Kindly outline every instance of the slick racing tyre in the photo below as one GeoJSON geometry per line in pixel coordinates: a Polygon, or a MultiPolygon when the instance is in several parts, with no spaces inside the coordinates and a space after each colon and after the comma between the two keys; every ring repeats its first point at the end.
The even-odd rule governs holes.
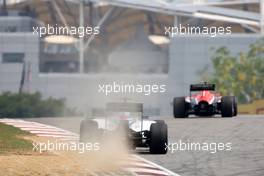
{"type": "Polygon", "coordinates": [[[237,100],[235,96],[233,96],[233,100],[234,112],[233,116],[237,116],[237,100]]]}
{"type": "Polygon", "coordinates": [[[167,125],[163,122],[155,122],[157,123],[152,123],[150,127],[150,140],[149,149],[151,154],[166,154],[167,152],[167,148],[166,146],[168,142],[168,138],[167,125]]]}
{"type": "Polygon", "coordinates": [[[231,96],[224,96],[223,98],[222,96],[221,103],[221,113],[222,117],[230,117],[234,116],[235,112],[234,102],[234,98],[231,96]]]}
{"type": "Polygon", "coordinates": [[[184,118],[188,117],[187,113],[186,112],[186,105],[185,98],[183,97],[176,97],[175,99],[174,97],[173,104],[173,112],[174,118],[184,118]]]}
{"type": "Polygon", "coordinates": [[[99,130],[98,129],[98,125],[96,121],[90,120],[83,120],[81,121],[80,130],[80,142],[96,142],[99,130]]]}

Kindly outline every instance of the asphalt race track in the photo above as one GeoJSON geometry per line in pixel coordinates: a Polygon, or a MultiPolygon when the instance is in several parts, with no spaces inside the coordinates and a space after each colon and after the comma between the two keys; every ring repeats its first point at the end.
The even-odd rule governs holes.
{"type": "MultiPolygon", "coordinates": [[[[231,151],[217,151],[216,153],[212,153],[212,151],[182,151],[178,150],[173,152],[169,151],[167,155],[151,155],[140,151],[141,156],[176,173],[183,176],[260,176],[264,176],[264,116],[254,116],[245,115],[232,118],[193,118],[184,119],[164,118],[169,128],[169,143],[179,143],[179,140],[198,143],[231,143],[232,149],[231,151]]],[[[79,125],[82,118],[37,118],[28,120],[56,126],[74,132],[79,132],[79,125]]]]}

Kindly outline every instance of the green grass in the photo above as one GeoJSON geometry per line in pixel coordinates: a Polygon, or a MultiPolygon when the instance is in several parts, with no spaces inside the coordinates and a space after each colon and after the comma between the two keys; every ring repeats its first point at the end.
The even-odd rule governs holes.
{"type": "Polygon", "coordinates": [[[21,137],[25,136],[33,135],[28,132],[24,131],[23,131],[18,128],[8,125],[1,123],[0,124],[0,154],[11,152],[21,152],[32,151],[32,146],[33,148],[32,142],[21,137]]]}

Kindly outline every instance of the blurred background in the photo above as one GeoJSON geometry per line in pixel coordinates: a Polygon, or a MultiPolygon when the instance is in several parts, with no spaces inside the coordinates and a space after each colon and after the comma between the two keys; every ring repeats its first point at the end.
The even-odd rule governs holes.
{"type": "MultiPolygon", "coordinates": [[[[0,0],[0,93],[8,92],[30,94],[39,92],[44,99],[51,97],[65,100],[66,106],[71,107],[84,114],[91,113],[103,108],[106,102],[121,100],[125,98],[144,103],[145,114],[155,116],[172,114],[172,108],[171,104],[173,97],[188,95],[189,84],[204,81],[216,82],[219,91],[224,94],[232,94],[238,97],[241,113],[263,113],[264,83],[264,44],[262,39],[264,32],[264,2],[258,0],[121,0],[0,0]],[[117,94],[106,96],[98,92],[98,85],[115,82],[131,84],[166,84],[166,93],[146,95],[140,94],[117,94]],[[46,35],[41,37],[33,34],[33,27],[42,27],[48,25],[52,26],[77,27],[83,26],[100,27],[100,35],[87,35],[81,39],[76,35],[61,36],[55,35],[46,35]],[[165,27],[180,26],[213,27],[231,27],[232,35],[219,35],[213,38],[209,36],[191,34],[172,37],[165,35],[165,27]]],[[[35,96],[40,98],[39,93],[35,96]]]]}

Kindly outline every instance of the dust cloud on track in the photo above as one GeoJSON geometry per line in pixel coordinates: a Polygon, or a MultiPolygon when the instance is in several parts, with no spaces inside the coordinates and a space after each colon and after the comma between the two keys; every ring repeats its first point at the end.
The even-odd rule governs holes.
{"type": "Polygon", "coordinates": [[[81,143],[84,145],[76,146],[80,143],[76,143],[68,141],[61,141],[55,138],[49,137],[43,137],[32,135],[26,135],[20,137],[33,142],[32,150],[26,151],[7,152],[0,156],[1,165],[0,166],[0,173],[5,173],[5,176],[21,175],[44,176],[50,175],[65,176],[81,176],[112,175],[121,176],[125,175],[129,176],[134,175],[122,166],[130,164],[127,159],[130,156],[126,145],[122,141],[120,135],[111,135],[105,140],[103,139],[99,141],[99,146],[101,142],[105,145],[100,146],[99,150],[87,150],[82,147],[89,143],[81,143]]]}

